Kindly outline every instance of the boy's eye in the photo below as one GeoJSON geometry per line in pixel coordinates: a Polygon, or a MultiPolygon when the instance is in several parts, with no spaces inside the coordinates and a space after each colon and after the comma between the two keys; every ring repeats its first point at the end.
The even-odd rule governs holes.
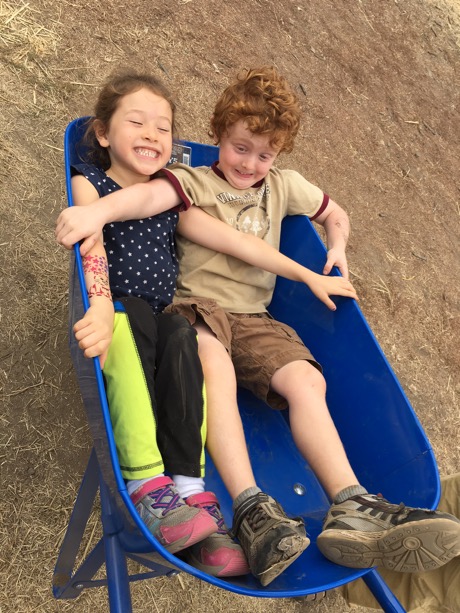
{"type": "Polygon", "coordinates": [[[261,154],[260,156],[260,160],[264,162],[268,162],[274,159],[275,156],[272,154],[267,153],[265,154],[261,154]]]}
{"type": "Polygon", "coordinates": [[[142,123],[137,121],[131,120],[130,119],[130,123],[135,124],[133,125],[141,126],[142,124],[142,123]]]}
{"type": "Polygon", "coordinates": [[[164,133],[168,133],[170,132],[170,128],[164,127],[159,127],[158,129],[159,131],[164,133]]]}

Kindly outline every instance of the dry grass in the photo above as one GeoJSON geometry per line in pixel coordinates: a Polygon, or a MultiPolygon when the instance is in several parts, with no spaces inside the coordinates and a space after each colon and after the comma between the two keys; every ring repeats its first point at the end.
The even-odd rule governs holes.
{"type": "MultiPolygon", "coordinates": [[[[349,205],[354,230],[350,245],[352,276],[361,296],[361,305],[432,439],[443,472],[457,472],[459,459],[458,357],[459,307],[456,286],[458,285],[458,252],[450,237],[458,236],[459,203],[455,169],[458,165],[458,111],[451,109],[456,95],[452,83],[458,78],[460,20],[453,0],[407,0],[411,23],[400,10],[400,3],[389,3],[378,15],[373,15],[371,3],[253,2],[250,12],[237,0],[223,4],[219,22],[205,0],[164,0],[162,3],[133,0],[128,11],[123,0],[107,0],[104,4],[88,4],[85,0],[0,2],[0,465],[3,503],[0,505],[0,613],[107,611],[106,590],[87,591],[76,601],[56,602],[51,595],[51,578],[56,556],[72,508],[79,477],[85,466],[90,441],[67,350],[67,255],[54,244],[54,219],[63,205],[62,136],[69,119],[90,112],[95,88],[112,69],[121,64],[140,66],[160,74],[178,89],[182,135],[206,142],[207,119],[216,94],[239,66],[274,61],[294,83],[302,84],[302,103],[306,109],[304,131],[299,136],[297,152],[288,162],[349,205]],[[383,53],[388,64],[387,72],[380,66],[366,81],[355,67],[353,55],[383,53]],[[414,46],[412,64],[408,65],[399,46],[401,38],[392,34],[404,30],[404,39],[414,46]],[[372,76],[382,70],[392,92],[373,89],[372,76]],[[431,98],[418,108],[414,102],[422,80],[431,98]],[[374,48],[382,36],[390,39],[390,44],[374,48]],[[445,279],[444,268],[454,277],[445,279]]],[[[350,609],[337,593],[315,603],[269,600],[260,601],[222,592],[185,574],[133,585],[133,610],[171,613],[206,609],[239,613],[280,610],[342,613],[350,609]]],[[[85,547],[98,536],[97,516],[92,517],[85,547]]]]}
{"type": "Polygon", "coordinates": [[[40,12],[36,9],[32,8],[30,3],[13,4],[1,1],[0,6],[0,38],[1,48],[7,52],[15,63],[24,62],[25,58],[35,55],[42,58],[51,53],[55,53],[57,49],[58,39],[55,29],[50,29],[44,26],[41,22],[40,12]]]}

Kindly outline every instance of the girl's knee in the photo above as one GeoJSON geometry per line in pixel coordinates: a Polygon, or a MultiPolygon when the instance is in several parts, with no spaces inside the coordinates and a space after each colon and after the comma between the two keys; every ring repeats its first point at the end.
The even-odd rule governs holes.
{"type": "Polygon", "coordinates": [[[168,317],[170,324],[171,329],[175,331],[190,333],[196,336],[196,332],[193,326],[189,322],[186,318],[179,314],[173,313],[162,314],[164,317],[168,317]]]}
{"type": "Polygon", "coordinates": [[[177,343],[179,346],[183,343],[191,344],[197,349],[197,334],[195,329],[189,323],[186,319],[178,315],[172,316],[177,319],[171,322],[171,330],[170,335],[168,339],[169,343],[177,343]]]}
{"type": "Polygon", "coordinates": [[[195,330],[190,324],[187,319],[181,315],[173,313],[163,313],[159,316],[159,346],[165,350],[173,352],[179,355],[186,352],[190,352],[197,355],[198,348],[197,341],[197,335],[195,330]]]}

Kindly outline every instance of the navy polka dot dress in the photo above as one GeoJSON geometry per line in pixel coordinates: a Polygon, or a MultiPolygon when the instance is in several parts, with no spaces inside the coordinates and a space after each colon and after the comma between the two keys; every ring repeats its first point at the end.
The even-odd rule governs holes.
{"type": "MultiPolygon", "coordinates": [[[[175,240],[175,233],[179,217],[176,211],[170,210],[158,215],[141,220],[118,222],[108,224],[103,228],[104,244],[108,258],[110,287],[114,298],[129,296],[139,297],[147,301],[155,313],[159,313],[171,303],[176,287],[178,268],[175,240]]],[[[82,174],[96,189],[100,198],[122,188],[97,167],[85,163],[72,166],[72,174],[82,174]]]]}

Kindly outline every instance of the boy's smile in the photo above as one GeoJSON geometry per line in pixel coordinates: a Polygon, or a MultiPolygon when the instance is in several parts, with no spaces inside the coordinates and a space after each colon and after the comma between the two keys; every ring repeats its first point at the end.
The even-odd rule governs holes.
{"type": "Polygon", "coordinates": [[[227,134],[220,139],[219,168],[230,185],[237,189],[246,189],[264,179],[275,161],[280,149],[270,145],[270,135],[260,134],[253,134],[242,119],[229,128],[227,134]]]}

